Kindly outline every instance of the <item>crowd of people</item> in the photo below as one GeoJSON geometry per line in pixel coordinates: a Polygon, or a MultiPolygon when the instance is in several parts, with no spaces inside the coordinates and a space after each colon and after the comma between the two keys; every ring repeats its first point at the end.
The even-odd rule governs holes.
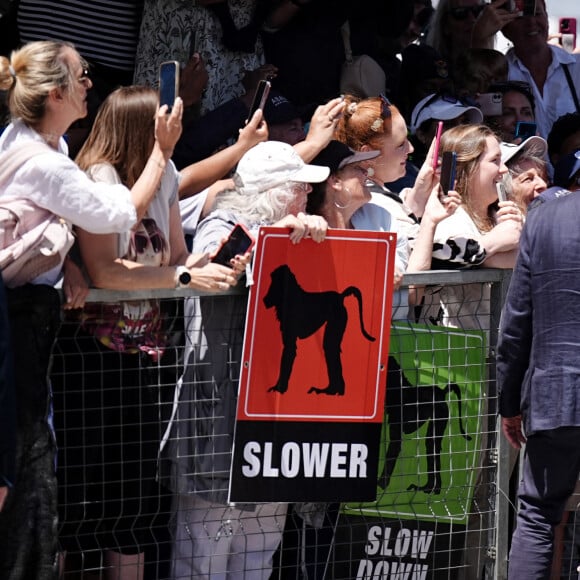
{"type": "MultiPolygon", "coordinates": [[[[550,532],[531,549],[526,536],[558,524],[578,473],[577,460],[563,482],[545,492],[532,487],[533,469],[552,452],[534,434],[580,426],[580,419],[565,411],[543,424],[534,408],[528,417],[529,392],[520,393],[525,368],[513,358],[514,341],[523,349],[533,330],[522,338],[514,329],[532,310],[530,273],[535,230],[542,232],[539,205],[565,196],[573,216],[580,183],[580,56],[549,42],[545,0],[537,0],[533,16],[511,11],[506,1],[456,0],[372,1],[363,13],[347,0],[140,1],[22,0],[0,4],[0,87],[4,119],[0,137],[0,199],[23,199],[68,223],[76,235],[73,248],[22,286],[5,279],[0,296],[0,577],[10,579],[49,579],[90,566],[95,557],[110,580],[154,578],[269,578],[290,508],[286,503],[228,505],[227,497],[247,296],[224,292],[243,284],[251,267],[251,251],[236,256],[225,266],[210,259],[236,223],[255,235],[264,224],[289,229],[289,240],[324,242],[328,228],[397,232],[392,319],[489,331],[489,287],[403,288],[404,272],[479,267],[517,269],[516,288],[511,294],[501,364],[506,395],[501,406],[506,436],[517,448],[523,442],[521,414],[535,453],[524,474],[524,503],[510,578],[544,577],[551,564],[550,532]],[[386,73],[379,93],[340,93],[346,22],[354,54],[368,54],[386,73]],[[189,288],[212,294],[174,300],[148,298],[99,304],[86,301],[90,287],[124,291],[189,288]],[[158,105],[158,64],[169,59],[181,63],[179,94],[171,108],[158,105]],[[440,187],[440,155],[454,153],[457,171],[452,189],[445,195],[440,187]],[[247,118],[253,92],[263,78],[273,85],[266,106],[247,118]],[[512,44],[506,55],[493,48],[499,30],[512,44]],[[23,162],[6,175],[1,164],[18,153],[23,162]],[[529,220],[534,224],[520,257],[520,238],[529,220]],[[168,552],[150,552],[160,533],[168,552]],[[531,136],[521,134],[523,124],[533,124],[531,136]],[[169,517],[159,518],[160,500],[169,517]],[[163,558],[169,565],[150,567],[163,558]]],[[[466,562],[466,578],[481,578],[482,561],[466,562]]],[[[306,556],[298,553],[291,572],[310,569],[306,556]]],[[[565,393],[568,409],[577,407],[573,388],[565,393]]],[[[567,249],[561,263],[571,270],[571,251],[567,249]]]]}

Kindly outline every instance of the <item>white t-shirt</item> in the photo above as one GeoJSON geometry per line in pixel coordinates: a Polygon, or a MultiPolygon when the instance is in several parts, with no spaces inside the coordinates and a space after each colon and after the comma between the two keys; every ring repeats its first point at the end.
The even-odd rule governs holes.
{"type": "MultiPolygon", "coordinates": [[[[180,176],[172,161],[170,161],[167,165],[162,177],[159,188],[149,206],[147,212],[147,216],[154,219],[158,227],[163,233],[166,239],[170,240],[170,209],[173,204],[176,203],[180,176]]],[[[102,182],[110,184],[120,184],[121,182],[119,175],[112,165],[105,163],[100,163],[89,168],[87,172],[92,179],[97,182],[102,182]]],[[[118,257],[122,257],[126,255],[130,239],[130,229],[119,233],[118,257]]]]}

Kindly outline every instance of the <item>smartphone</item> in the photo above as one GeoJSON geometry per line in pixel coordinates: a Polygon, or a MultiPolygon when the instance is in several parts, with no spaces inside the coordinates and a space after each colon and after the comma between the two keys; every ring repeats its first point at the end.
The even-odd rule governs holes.
{"type": "Polygon", "coordinates": [[[167,61],[160,64],[159,69],[159,98],[160,106],[167,105],[168,107],[167,112],[170,113],[174,104],[175,100],[179,93],[179,80],[180,66],[177,61],[167,61]]]}
{"type": "Polygon", "coordinates": [[[212,262],[231,267],[230,260],[237,255],[244,254],[252,248],[255,242],[253,238],[245,227],[241,224],[236,224],[232,230],[226,241],[218,250],[216,254],[211,260],[212,262]]]}
{"type": "Polygon", "coordinates": [[[456,164],[457,156],[456,152],[450,151],[445,151],[442,156],[441,172],[440,177],[440,184],[445,195],[447,195],[449,190],[453,190],[454,186],[456,171],[456,164]]]}
{"type": "Polygon", "coordinates": [[[521,16],[534,16],[536,11],[536,0],[509,0],[509,11],[514,12],[520,13],[521,16]]]}
{"type": "Polygon", "coordinates": [[[532,136],[536,135],[537,131],[537,127],[536,123],[532,122],[528,122],[518,121],[516,124],[515,133],[515,137],[518,138],[518,137],[522,139],[522,142],[532,136]]]}
{"type": "Polygon", "coordinates": [[[263,110],[267,100],[271,87],[271,83],[266,80],[260,80],[256,89],[249,111],[247,119],[248,122],[252,118],[256,110],[259,109],[263,110]]]}
{"type": "Polygon", "coordinates": [[[507,200],[507,196],[505,186],[502,182],[498,182],[496,185],[496,189],[499,201],[502,202],[507,200]]]}
{"type": "Polygon", "coordinates": [[[188,61],[190,60],[197,51],[196,40],[196,32],[197,31],[193,30],[190,35],[190,41],[188,55],[188,61]]]}
{"type": "Polygon", "coordinates": [[[437,168],[439,154],[440,142],[443,129],[443,121],[439,121],[438,123],[436,135],[435,140],[435,146],[433,154],[433,161],[432,165],[434,172],[437,168]]]}
{"type": "Polygon", "coordinates": [[[482,93],[476,97],[476,101],[484,116],[501,116],[503,111],[503,97],[502,93],[482,93]]]}
{"type": "Polygon", "coordinates": [[[573,52],[576,46],[576,27],[577,23],[576,18],[571,17],[559,18],[559,32],[561,35],[561,39],[560,41],[563,48],[567,51],[571,53],[573,52]]]}

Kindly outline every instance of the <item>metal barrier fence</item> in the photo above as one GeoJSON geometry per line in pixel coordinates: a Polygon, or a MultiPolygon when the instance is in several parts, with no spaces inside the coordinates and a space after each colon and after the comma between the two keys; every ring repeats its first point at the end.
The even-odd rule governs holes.
{"type": "MultiPolygon", "coordinates": [[[[66,563],[65,578],[110,578],[112,570],[144,560],[144,577],[156,580],[172,576],[171,560],[180,553],[185,566],[202,555],[194,550],[197,544],[217,547],[226,537],[228,545],[239,552],[238,565],[248,567],[254,553],[267,551],[268,537],[283,538],[273,558],[272,578],[457,579],[506,578],[508,549],[514,515],[510,478],[515,459],[498,433],[494,364],[500,315],[511,272],[498,270],[428,272],[405,275],[403,286],[426,287],[426,306],[413,322],[395,322],[392,328],[385,424],[383,428],[376,501],[364,503],[295,503],[270,515],[263,506],[249,512],[224,511],[217,526],[202,514],[195,528],[180,524],[182,501],[189,491],[213,491],[213,497],[225,497],[232,439],[211,429],[233,410],[220,406],[219,386],[206,355],[213,348],[211,361],[219,360],[224,381],[230,385],[238,378],[243,328],[222,327],[211,340],[195,330],[193,315],[243,321],[244,295],[211,296],[202,294],[205,310],[191,309],[191,291],[114,292],[92,289],[88,301],[95,307],[92,318],[65,320],[55,347],[53,361],[54,415],[59,451],[60,540],[66,563]],[[162,357],[152,348],[122,355],[94,340],[96,310],[104,305],[119,316],[147,317],[158,304],[168,337],[162,357]],[[444,327],[445,314],[456,323],[454,328],[444,327]],[[189,375],[178,383],[186,360],[189,375]],[[440,317],[439,300],[447,307],[440,317]],[[115,302],[123,302],[120,309],[109,308],[115,302]]],[[[208,577],[222,577],[216,567],[208,570],[208,577]]],[[[269,577],[257,570],[246,578],[269,577]]],[[[208,565],[219,566],[217,555],[208,565]]]]}

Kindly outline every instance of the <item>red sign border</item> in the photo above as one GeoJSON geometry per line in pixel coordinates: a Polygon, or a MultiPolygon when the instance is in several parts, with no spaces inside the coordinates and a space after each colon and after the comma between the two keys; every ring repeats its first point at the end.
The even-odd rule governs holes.
{"type": "Polygon", "coordinates": [[[384,288],[379,343],[379,361],[377,368],[375,386],[375,405],[372,415],[332,415],[274,414],[252,413],[248,411],[248,399],[251,377],[251,363],[253,356],[253,343],[247,340],[248,336],[253,336],[258,310],[256,303],[261,289],[261,284],[268,284],[269,280],[265,277],[261,279],[260,273],[263,265],[266,241],[270,238],[287,238],[290,230],[273,227],[260,227],[254,258],[255,281],[250,291],[244,336],[241,373],[239,385],[238,420],[247,420],[262,421],[271,420],[288,421],[305,420],[350,422],[355,421],[371,421],[382,422],[384,413],[384,391],[388,358],[393,291],[393,276],[397,238],[395,232],[387,232],[356,230],[328,230],[325,240],[345,240],[364,243],[384,243],[387,248],[383,276],[384,288]]]}

